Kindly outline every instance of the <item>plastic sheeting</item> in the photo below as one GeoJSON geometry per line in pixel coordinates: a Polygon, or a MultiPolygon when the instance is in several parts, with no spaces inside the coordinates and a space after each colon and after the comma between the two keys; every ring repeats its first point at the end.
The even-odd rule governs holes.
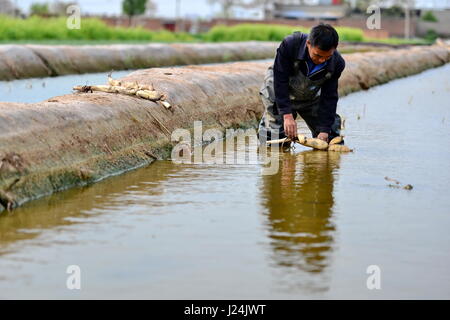
{"type": "Polygon", "coordinates": [[[35,77],[42,77],[84,73],[100,72],[113,70],[121,70],[179,65],[196,64],[248,60],[254,60],[270,58],[274,56],[278,43],[274,42],[256,42],[245,42],[210,44],[159,44],[137,45],[108,45],[86,46],[14,45],[0,46],[0,80],[8,80],[35,77]]]}
{"type": "MultiPolygon", "coordinates": [[[[77,46],[61,45],[0,45],[0,80],[8,80],[25,78],[54,76],[70,74],[76,74],[155,67],[195,64],[215,63],[273,58],[279,42],[258,42],[244,42],[189,44],[159,44],[137,45],[118,45],[77,46]]],[[[360,44],[355,45],[347,44],[340,44],[339,49],[343,52],[372,51],[389,50],[391,47],[360,44]]]]}

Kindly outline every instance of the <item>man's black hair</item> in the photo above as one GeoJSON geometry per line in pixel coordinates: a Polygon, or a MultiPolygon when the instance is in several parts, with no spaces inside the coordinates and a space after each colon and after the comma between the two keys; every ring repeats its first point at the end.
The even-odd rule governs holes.
{"type": "Polygon", "coordinates": [[[330,25],[321,23],[321,24],[314,26],[310,31],[308,39],[313,47],[317,47],[321,50],[328,51],[338,46],[339,38],[338,34],[334,28],[330,25]]]}

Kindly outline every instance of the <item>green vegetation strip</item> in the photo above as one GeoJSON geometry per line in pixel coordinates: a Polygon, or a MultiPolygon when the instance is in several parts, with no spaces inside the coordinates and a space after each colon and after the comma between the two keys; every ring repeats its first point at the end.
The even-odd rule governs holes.
{"type": "MultiPolygon", "coordinates": [[[[174,33],[167,31],[152,31],[138,27],[138,28],[111,27],[99,19],[93,18],[82,18],[80,29],[70,29],[66,26],[67,21],[65,17],[55,18],[45,18],[34,16],[27,19],[18,19],[0,15],[0,43],[20,43],[24,41],[39,43],[54,43],[58,41],[65,43],[80,44],[94,42],[154,42],[215,42],[238,41],[280,41],[294,31],[308,32],[310,29],[300,26],[296,27],[284,25],[258,24],[241,24],[233,26],[218,25],[214,27],[207,33],[194,35],[186,33],[174,33]]],[[[394,44],[416,43],[424,41],[418,40],[388,39],[390,40],[365,39],[362,29],[346,27],[336,27],[341,41],[360,42],[372,40],[394,44]]]]}
{"type": "Polygon", "coordinates": [[[63,17],[57,18],[43,18],[36,16],[31,17],[27,19],[17,19],[4,16],[0,16],[0,41],[37,40],[58,40],[62,41],[75,40],[95,41],[100,40],[127,41],[168,42],[178,42],[191,41],[195,40],[191,35],[184,33],[174,33],[167,31],[151,31],[141,28],[110,27],[101,20],[93,18],[82,18],[81,29],[69,29],[67,26],[67,19],[63,17]]]}
{"type": "MultiPolygon", "coordinates": [[[[296,27],[281,25],[249,24],[240,24],[232,27],[224,26],[216,26],[203,36],[206,41],[216,42],[231,41],[245,41],[249,40],[270,41],[281,41],[288,35],[295,31],[300,31],[308,33],[310,29],[300,26],[296,27]]],[[[362,29],[343,27],[337,27],[336,29],[340,37],[340,41],[353,41],[351,42],[363,41],[364,37],[362,29]]]]}
{"type": "Polygon", "coordinates": [[[273,58],[278,42],[257,42],[210,43],[196,44],[191,43],[177,44],[166,44],[152,43],[136,45],[131,44],[125,45],[119,44],[104,46],[57,46],[35,45],[8,45],[0,46],[0,80],[7,80],[40,77],[99,72],[108,72],[112,70],[118,70],[137,69],[154,67],[212,63],[273,58]]]}

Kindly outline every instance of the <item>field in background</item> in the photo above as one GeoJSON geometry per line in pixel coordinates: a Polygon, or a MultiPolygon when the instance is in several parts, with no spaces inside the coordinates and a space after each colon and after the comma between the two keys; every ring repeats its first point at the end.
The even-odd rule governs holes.
{"type": "MultiPolygon", "coordinates": [[[[141,28],[110,27],[101,20],[93,18],[83,18],[82,23],[82,28],[71,30],[66,27],[66,18],[43,18],[34,16],[24,20],[4,16],[0,16],[0,43],[37,43],[60,44],[99,44],[122,43],[169,42],[211,42],[244,41],[254,40],[259,41],[280,41],[294,31],[308,32],[309,28],[280,25],[246,24],[231,26],[218,25],[214,27],[206,33],[195,35],[184,33],[175,33],[168,31],[153,31],[141,28]]],[[[363,31],[357,28],[343,27],[336,27],[341,41],[360,42],[377,42],[393,44],[425,44],[431,42],[423,39],[413,39],[409,40],[393,38],[385,39],[372,39],[364,37],[363,31]]]]}
{"type": "MultiPolygon", "coordinates": [[[[247,24],[242,24],[230,27],[226,26],[214,26],[209,32],[205,34],[204,39],[207,41],[215,42],[232,41],[245,41],[249,40],[270,41],[280,41],[284,39],[284,37],[295,31],[309,32],[309,28],[300,27],[296,27],[281,25],[248,24],[247,24]]],[[[363,41],[364,37],[362,29],[343,27],[336,27],[341,41],[354,41],[356,42],[363,41]]]]}
{"type": "Polygon", "coordinates": [[[186,33],[173,33],[169,31],[152,31],[141,28],[110,27],[100,20],[93,18],[88,18],[82,19],[82,25],[81,29],[68,29],[66,23],[67,19],[63,17],[59,18],[43,18],[34,16],[24,20],[1,16],[0,19],[0,41],[52,41],[56,40],[61,41],[115,41],[119,42],[126,41],[135,41],[158,42],[194,41],[195,39],[190,35],[186,33]]]}

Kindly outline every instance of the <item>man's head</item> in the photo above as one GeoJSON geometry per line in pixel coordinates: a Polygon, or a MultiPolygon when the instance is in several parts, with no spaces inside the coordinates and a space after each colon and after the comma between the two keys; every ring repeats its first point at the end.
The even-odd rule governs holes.
{"type": "Polygon", "coordinates": [[[309,55],[314,64],[319,64],[326,62],[332,56],[338,45],[339,37],[335,29],[331,25],[321,23],[311,29],[308,39],[306,43],[308,48],[309,55]]]}

